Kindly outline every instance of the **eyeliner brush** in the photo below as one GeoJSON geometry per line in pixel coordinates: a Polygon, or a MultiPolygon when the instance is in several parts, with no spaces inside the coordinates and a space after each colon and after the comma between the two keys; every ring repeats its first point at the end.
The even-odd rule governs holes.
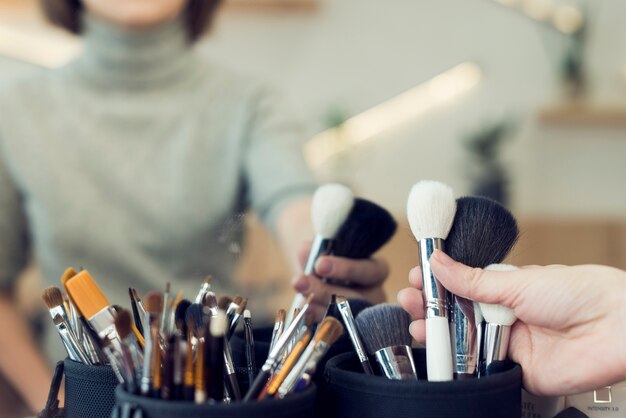
{"type": "Polygon", "coordinates": [[[130,303],[133,315],[135,325],[141,335],[144,335],[144,331],[140,313],[137,305],[137,301],[135,299],[133,295],[133,289],[129,287],[129,291],[130,303]]]}

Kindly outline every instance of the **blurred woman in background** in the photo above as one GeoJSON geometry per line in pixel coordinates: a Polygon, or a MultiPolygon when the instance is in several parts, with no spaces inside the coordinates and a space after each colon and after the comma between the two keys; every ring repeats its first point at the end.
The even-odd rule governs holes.
{"type": "MultiPolygon", "coordinates": [[[[168,281],[190,298],[197,290],[201,276],[211,272],[217,293],[231,293],[234,285],[229,282],[235,260],[218,240],[221,226],[235,215],[251,207],[273,231],[295,270],[299,274],[298,251],[303,241],[312,237],[309,204],[315,183],[302,158],[301,147],[303,136],[276,95],[263,85],[218,67],[200,55],[192,46],[211,23],[220,0],[42,0],[43,8],[52,22],[84,37],[84,52],[68,66],[17,82],[0,93],[0,314],[5,325],[0,335],[0,370],[17,389],[34,412],[43,406],[49,383],[49,371],[11,297],[14,282],[33,251],[47,284],[55,284],[67,265],[88,268],[113,303],[125,303],[129,286],[142,290],[163,289],[168,281]]],[[[327,256],[318,261],[318,274],[364,284],[358,290],[341,288],[347,296],[364,296],[376,303],[385,299],[381,286],[388,272],[385,263],[375,260],[354,261],[327,256]]],[[[311,277],[297,276],[295,288],[305,294],[316,292],[314,311],[321,314],[330,294],[339,291],[311,277]]],[[[57,349],[54,359],[61,359],[59,338],[51,336],[57,349]]]]}

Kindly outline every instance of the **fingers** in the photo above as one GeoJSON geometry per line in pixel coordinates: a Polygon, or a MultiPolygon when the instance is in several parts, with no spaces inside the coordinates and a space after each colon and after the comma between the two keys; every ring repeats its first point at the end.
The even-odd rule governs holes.
{"type": "Polygon", "coordinates": [[[322,256],[317,261],[315,267],[315,271],[318,276],[331,278],[335,280],[345,280],[361,286],[370,287],[379,285],[388,277],[389,269],[387,263],[383,260],[374,258],[358,260],[331,256],[322,256]]]}
{"type": "Polygon", "coordinates": [[[412,268],[409,273],[409,282],[414,288],[422,290],[422,277],[421,270],[420,266],[415,266],[417,267],[412,268]]]}
{"type": "Polygon", "coordinates": [[[409,327],[409,332],[416,341],[421,344],[425,344],[426,337],[425,326],[425,319],[419,319],[412,322],[409,327]]]}
{"type": "Polygon", "coordinates": [[[457,295],[474,301],[505,305],[511,307],[518,296],[524,285],[528,284],[532,275],[531,270],[520,270],[511,272],[489,271],[469,267],[455,261],[442,251],[436,250],[430,258],[430,265],[438,280],[451,292],[457,295]]]}
{"type": "Polygon", "coordinates": [[[424,314],[423,299],[421,291],[414,288],[406,288],[399,291],[397,298],[398,302],[402,308],[408,312],[414,319],[424,318],[424,314]]]}

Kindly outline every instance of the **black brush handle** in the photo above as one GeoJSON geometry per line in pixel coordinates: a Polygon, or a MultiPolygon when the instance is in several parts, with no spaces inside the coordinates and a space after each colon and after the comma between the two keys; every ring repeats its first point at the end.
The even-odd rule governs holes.
{"type": "Polygon", "coordinates": [[[261,393],[267,382],[270,378],[271,374],[269,370],[264,370],[262,369],[250,387],[243,400],[245,403],[252,400],[256,400],[260,393],[261,393]]]}
{"type": "Polygon", "coordinates": [[[129,288],[129,291],[131,306],[133,314],[134,322],[137,329],[142,336],[144,336],[144,332],[143,325],[141,320],[141,316],[138,309],[136,301],[133,296],[132,289],[133,288],[129,288]]]}
{"type": "Polygon", "coordinates": [[[236,401],[240,401],[242,398],[241,391],[238,383],[236,374],[228,374],[226,380],[228,387],[229,392],[232,400],[236,401]]]}
{"type": "Polygon", "coordinates": [[[365,374],[370,375],[375,375],[375,374],[372,368],[371,364],[368,359],[366,359],[362,361],[361,360],[361,364],[365,374]]]}

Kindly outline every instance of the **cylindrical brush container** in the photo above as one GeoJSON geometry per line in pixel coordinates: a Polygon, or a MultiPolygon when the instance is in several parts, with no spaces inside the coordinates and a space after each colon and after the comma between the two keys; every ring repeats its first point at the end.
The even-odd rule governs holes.
{"type": "Polygon", "coordinates": [[[64,362],[65,386],[65,397],[64,408],[65,418],[109,418],[115,404],[115,390],[119,383],[111,367],[107,366],[99,366],[87,365],[67,359],[64,362]]]}
{"type": "Polygon", "coordinates": [[[346,353],[334,357],[327,362],[324,375],[325,385],[320,385],[319,402],[321,411],[319,416],[326,418],[353,417],[365,418],[387,416],[397,418],[407,417],[470,418],[488,417],[493,418],[521,418],[521,394],[522,372],[518,365],[511,364],[510,368],[501,373],[478,379],[465,379],[447,382],[428,382],[425,375],[426,365],[425,350],[415,348],[413,352],[420,379],[416,381],[390,380],[380,376],[371,376],[363,374],[356,354],[346,353]]]}
{"type": "Polygon", "coordinates": [[[309,387],[299,393],[289,395],[282,399],[273,399],[261,401],[241,402],[236,402],[229,404],[198,404],[188,401],[167,401],[131,394],[125,391],[120,385],[115,394],[117,402],[113,416],[117,418],[133,418],[139,416],[143,418],[170,418],[174,417],[195,418],[309,418],[315,418],[316,387],[313,382],[309,387]]]}

